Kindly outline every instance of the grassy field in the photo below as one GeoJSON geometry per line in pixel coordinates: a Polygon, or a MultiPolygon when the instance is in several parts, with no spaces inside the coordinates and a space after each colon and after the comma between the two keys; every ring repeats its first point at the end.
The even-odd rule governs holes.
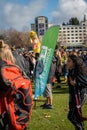
{"type": "MultiPolygon", "coordinates": [[[[43,109],[39,106],[43,104],[44,104],[45,100],[43,96],[39,97],[38,101],[36,103],[36,108],[33,108],[32,113],[31,120],[29,124],[29,130],[75,130],[74,126],[71,124],[67,118],[68,108],[68,88],[66,84],[62,84],[62,87],[60,88],[59,89],[54,87],[53,90],[53,109],[43,109]]],[[[84,106],[83,112],[86,116],[87,114],[87,101],[84,106]]],[[[85,130],[87,130],[87,120],[85,123],[85,130]]]]}

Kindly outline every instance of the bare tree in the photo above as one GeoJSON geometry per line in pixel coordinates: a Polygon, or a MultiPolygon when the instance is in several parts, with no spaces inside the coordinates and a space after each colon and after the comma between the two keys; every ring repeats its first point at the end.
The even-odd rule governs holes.
{"type": "Polygon", "coordinates": [[[7,40],[6,40],[9,45],[11,46],[15,46],[16,48],[27,47],[30,45],[29,37],[29,33],[27,32],[19,32],[13,29],[9,29],[7,32],[5,37],[7,37],[7,40]]]}

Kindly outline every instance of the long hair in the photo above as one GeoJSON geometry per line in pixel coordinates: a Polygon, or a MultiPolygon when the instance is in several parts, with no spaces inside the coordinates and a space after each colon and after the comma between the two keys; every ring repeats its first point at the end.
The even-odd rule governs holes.
{"type": "Polygon", "coordinates": [[[75,68],[76,70],[84,75],[87,75],[87,68],[83,60],[81,60],[83,59],[75,55],[69,55],[69,57],[73,62],[75,64],[75,68]]]}
{"type": "Polygon", "coordinates": [[[5,44],[3,40],[0,40],[0,59],[2,60],[6,60],[12,62],[14,65],[15,63],[15,59],[10,48],[8,44],[5,44]]]}

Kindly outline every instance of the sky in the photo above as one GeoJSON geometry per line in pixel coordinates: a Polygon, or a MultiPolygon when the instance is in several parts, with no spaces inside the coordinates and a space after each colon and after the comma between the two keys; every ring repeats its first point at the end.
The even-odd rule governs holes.
{"type": "Polygon", "coordinates": [[[22,30],[24,28],[30,29],[31,22],[32,23],[34,23],[35,17],[40,16],[46,16],[48,18],[48,22],[51,23],[55,24],[60,25],[64,22],[67,23],[71,17],[77,17],[80,21],[83,20],[85,14],[87,18],[87,0],[0,0],[0,29],[6,29],[13,28],[17,30],[22,30]]]}

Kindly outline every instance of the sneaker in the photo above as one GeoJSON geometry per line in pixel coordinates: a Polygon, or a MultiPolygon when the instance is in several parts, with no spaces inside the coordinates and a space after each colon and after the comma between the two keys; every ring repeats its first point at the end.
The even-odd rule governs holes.
{"type": "Polygon", "coordinates": [[[61,88],[61,86],[59,85],[57,85],[56,88],[61,88]]]}
{"type": "Polygon", "coordinates": [[[45,106],[44,105],[43,109],[53,109],[53,106],[49,104],[45,106]]]}
{"type": "Polygon", "coordinates": [[[43,103],[45,104],[40,105],[40,107],[44,107],[48,105],[49,104],[43,103]]]}

